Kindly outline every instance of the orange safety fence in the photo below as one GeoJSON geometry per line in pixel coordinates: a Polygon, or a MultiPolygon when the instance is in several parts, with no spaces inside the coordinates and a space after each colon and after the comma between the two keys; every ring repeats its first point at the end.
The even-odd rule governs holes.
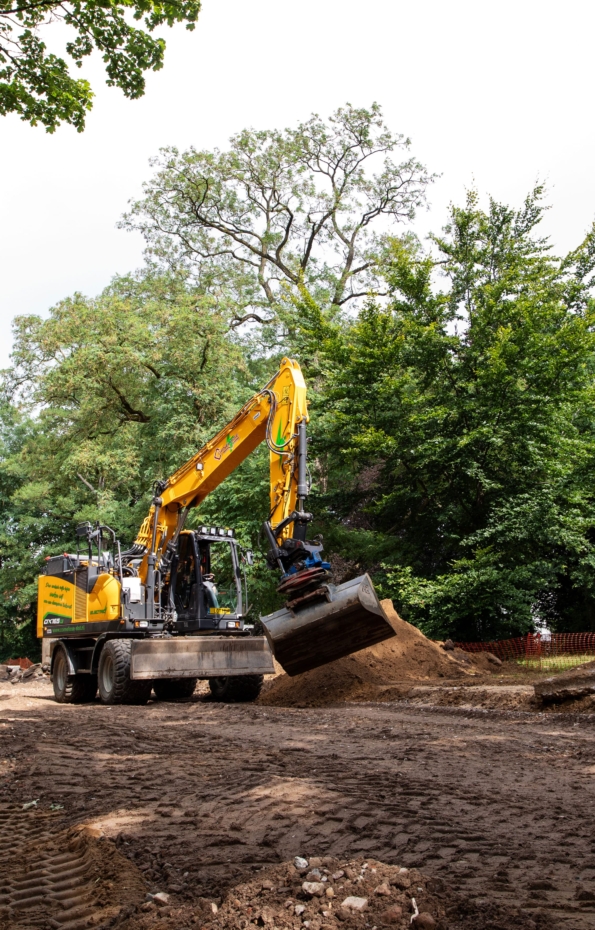
{"type": "Polygon", "coordinates": [[[595,632],[588,633],[565,633],[527,634],[526,636],[492,642],[462,642],[456,643],[456,647],[469,652],[489,652],[503,660],[533,659],[537,660],[549,657],[579,655],[595,655],[595,632]]]}
{"type": "Polygon", "coordinates": [[[22,669],[25,670],[30,667],[34,664],[30,659],[26,658],[13,658],[8,660],[7,660],[5,664],[11,666],[18,666],[22,669]]]}

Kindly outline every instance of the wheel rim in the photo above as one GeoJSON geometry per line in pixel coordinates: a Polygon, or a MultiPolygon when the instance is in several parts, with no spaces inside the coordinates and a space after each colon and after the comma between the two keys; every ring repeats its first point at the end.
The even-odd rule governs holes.
{"type": "Polygon", "coordinates": [[[66,665],[63,653],[60,651],[55,664],[54,675],[57,691],[63,691],[66,685],[67,674],[66,673],[66,665]]]}
{"type": "Polygon", "coordinates": [[[107,695],[111,694],[114,686],[114,662],[112,656],[108,653],[104,653],[102,657],[101,678],[101,683],[102,691],[107,695]]]}

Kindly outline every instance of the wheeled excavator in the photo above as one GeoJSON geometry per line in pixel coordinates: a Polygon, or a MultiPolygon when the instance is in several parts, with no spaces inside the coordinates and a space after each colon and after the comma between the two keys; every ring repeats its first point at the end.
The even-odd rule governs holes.
{"type": "Polygon", "coordinates": [[[156,484],[150,508],[132,546],[124,552],[113,530],[102,524],[81,523],[77,529],[77,552],[48,557],[38,583],[38,636],[49,642],[53,690],[58,703],[94,701],[98,690],[103,704],[146,704],[153,690],[159,700],[191,696],[198,679],[207,679],[216,700],[250,700],[257,697],[265,674],[274,672],[273,655],[288,674],[293,676],[389,638],[394,632],[381,607],[369,576],[364,575],[337,586],[330,583],[331,567],[322,557],[322,540],[306,538],[312,518],[305,505],[308,493],[306,385],[298,362],[285,357],[271,381],[242,407],[230,422],[170,477],[156,484]],[[269,567],[281,573],[277,590],[285,601],[283,608],[261,619],[264,635],[255,635],[247,621],[248,601],[245,566],[253,563],[253,552],[240,546],[233,529],[209,524],[185,530],[187,516],[264,441],[270,452],[270,512],[263,525],[269,548],[266,557],[269,567]]]}

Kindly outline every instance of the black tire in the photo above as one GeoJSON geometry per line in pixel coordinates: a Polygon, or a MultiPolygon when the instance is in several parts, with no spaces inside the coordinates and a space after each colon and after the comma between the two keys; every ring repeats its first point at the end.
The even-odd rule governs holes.
{"type": "Polygon", "coordinates": [[[56,646],[53,663],[52,680],[55,698],[58,703],[86,703],[94,700],[97,692],[97,679],[96,675],[84,674],[73,675],[69,673],[69,666],[66,651],[63,646],[56,646]]]}
{"type": "Polygon", "coordinates": [[[165,701],[172,701],[191,697],[195,690],[198,678],[177,678],[175,679],[158,679],[153,681],[153,689],[158,700],[165,701]]]}
{"type": "Polygon", "coordinates": [[[98,668],[98,683],[101,702],[108,705],[124,704],[137,705],[145,705],[149,699],[153,682],[149,680],[132,681],[130,677],[131,641],[115,639],[107,641],[101,653],[98,668]]]}
{"type": "Polygon", "coordinates": [[[241,676],[209,678],[209,685],[213,699],[220,702],[248,702],[253,701],[259,696],[264,680],[264,676],[260,675],[245,675],[241,676]]]}

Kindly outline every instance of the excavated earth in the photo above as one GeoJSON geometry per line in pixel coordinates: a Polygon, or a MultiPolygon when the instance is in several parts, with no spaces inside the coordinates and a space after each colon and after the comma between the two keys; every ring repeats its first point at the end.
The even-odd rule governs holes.
{"type": "Polygon", "coordinates": [[[416,639],[416,630],[406,650],[420,661],[404,663],[395,640],[292,682],[281,675],[270,681],[258,705],[224,705],[211,702],[202,687],[188,702],[150,703],[145,708],[56,705],[48,680],[0,684],[0,928],[74,930],[119,927],[123,930],[275,930],[362,930],[386,927],[449,930],[595,930],[595,717],[592,698],[542,709],[532,701],[534,677],[490,663],[489,668],[416,639]],[[309,862],[303,869],[293,865],[296,855],[309,862]],[[364,909],[343,904],[354,897],[364,909]]]}

